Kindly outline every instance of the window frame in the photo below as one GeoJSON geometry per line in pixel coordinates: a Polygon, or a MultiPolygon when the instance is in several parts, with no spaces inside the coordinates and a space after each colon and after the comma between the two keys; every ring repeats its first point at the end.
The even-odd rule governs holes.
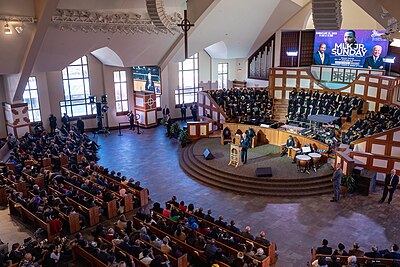
{"type": "MultiPolygon", "coordinates": [[[[28,81],[25,88],[24,93],[27,92],[29,93],[29,102],[23,102],[28,104],[28,114],[30,122],[33,123],[42,122],[42,114],[41,114],[39,90],[36,76],[30,76],[28,79],[28,81]],[[37,91],[37,98],[38,108],[31,108],[33,107],[32,96],[32,91],[37,91]],[[34,78],[36,88],[31,88],[30,83],[31,85],[30,80],[32,78],[34,78]],[[34,111],[39,111],[39,113],[40,119],[35,119],[34,111]],[[32,113],[32,119],[31,117],[30,113],[31,115],[32,113]]],[[[24,100],[26,99],[24,98],[23,98],[24,100]]]]}
{"type": "MultiPolygon", "coordinates": [[[[96,113],[96,107],[95,103],[91,103],[89,97],[91,94],[89,68],[88,57],[85,55],[71,63],[61,71],[62,77],[62,83],[64,95],[64,99],[60,101],[60,108],[61,114],[66,113],[72,118],[77,117],[95,117],[96,113]],[[74,98],[71,96],[75,96],[71,93],[71,83],[75,82],[80,80],[83,90],[83,98],[74,98]],[[76,106],[82,108],[84,105],[84,114],[77,114],[76,106]],[[78,78],[73,76],[77,74],[70,70],[77,69],[80,65],[80,68],[78,78]],[[74,112],[74,106],[75,108],[75,115],[74,112]],[[67,92],[68,89],[68,95],[67,92]]],[[[76,96],[80,94],[75,94],[76,96]]]]}
{"type": "Polygon", "coordinates": [[[227,89],[228,87],[228,67],[229,67],[228,63],[218,63],[217,70],[217,77],[218,89],[227,89]],[[222,68],[222,72],[219,71],[220,67],[218,66],[223,65],[221,66],[222,68]],[[220,77],[222,77],[222,84],[220,84],[220,77]],[[224,69],[224,65],[226,68],[226,72],[223,71],[224,69]],[[225,83],[225,87],[224,85],[225,83]]]}
{"type": "Polygon", "coordinates": [[[116,115],[119,116],[123,116],[128,114],[129,110],[129,104],[128,89],[128,85],[127,78],[128,80],[127,71],[125,70],[115,70],[117,71],[113,71],[114,89],[115,100],[116,110],[116,115]],[[123,99],[122,88],[122,84],[125,84],[126,95],[126,99],[123,99]],[[123,72],[125,73],[125,81],[122,81],[121,76],[122,71],[123,72]],[[117,90],[116,86],[118,85],[119,87],[119,100],[117,100],[117,90]],[[122,110],[120,111],[117,110],[118,103],[122,104],[121,105],[122,110]],[[125,111],[123,108],[123,102],[126,101],[126,104],[127,108],[125,111]],[[119,80],[117,82],[115,79],[115,74],[118,73],[119,80]]]}
{"type": "Polygon", "coordinates": [[[175,91],[175,107],[179,107],[182,103],[189,104],[197,102],[198,98],[198,92],[201,91],[201,87],[199,87],[199,53],[196,53],[184,61],[178,63],[178,87],[175,91]],[[189,73],[191,72],[193,76],[193,84],[190,86],[186,86],[188,85],[187,81],[185,84],[185,73],[189,73]],[[192,97],[194,101],[185,101],[185,98],[189,98],[192,97]],[[191,64],[190,68],[186,67],[191,64]],[[187,62],[190,60],[191,62],[187,62]]]}

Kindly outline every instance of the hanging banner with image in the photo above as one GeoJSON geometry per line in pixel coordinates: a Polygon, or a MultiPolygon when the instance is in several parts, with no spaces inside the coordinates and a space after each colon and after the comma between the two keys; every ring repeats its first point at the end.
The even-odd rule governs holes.
{"type": "Polygon", "coordinates": [[[381,38],[385,31],[369,30],[342,30],[338,31],[328,30],[315,30],[314,51],[314,64],[321,65],[329,65],[345,67],[366,67],[370,66],[374,69],[382,69],[384,64],[382,60],[387,54],[388,46],[388,41],[381,38]],[[323,50],[324,55],[320,55],[322,50],[323,50]],[[378,64],[382,61],[382,65],[378,64]]]}

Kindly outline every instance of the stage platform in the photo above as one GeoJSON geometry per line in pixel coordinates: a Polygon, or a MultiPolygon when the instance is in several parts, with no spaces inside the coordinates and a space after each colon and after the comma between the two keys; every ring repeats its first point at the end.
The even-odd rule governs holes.
{"type": "Polygon", "coordinates": [[[330,180],[333,171],[328,164],[324,164],[315,172],[311,170],[310,174],[298,172],[296,164],[292,164],[291,159],[286,156],[280,157],[278,146],[270,145],[262,145],[248,150],[248,157],[247,164],[238,167],[228,166],[229,158],[229,144],[225,145],[221,145],[219,138],[204,138],[182,149],[180,159],[181,168],[192,178],[202,183],[223,189],[246,194],[254,194],[271,196],[294,197],[326,194],[327,193],[332,193],[332,186],[330,180]],[[271,167],[272,171],[272,177],[257,177],[255,173],[257,168],[264,168],[271,167]],[[203,155],[203,151],[208,148],[215,158],[211,160],[206,160],[203,155]]]}

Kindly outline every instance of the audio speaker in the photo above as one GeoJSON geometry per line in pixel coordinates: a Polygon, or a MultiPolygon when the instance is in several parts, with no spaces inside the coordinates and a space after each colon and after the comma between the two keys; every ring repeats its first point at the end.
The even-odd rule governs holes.
{"type": "Polygon", "coordinates": [[[256,168],[256,176],[259,177],[272,177],[272,171],[271,167],[265,167],[263,168],[256,168]]]}
{"type": "Polygon", "coordinates": [[[203,155],[206,160],[214,159],[214,157],[211,152],[207,147],[203,152],[203,155]]]}

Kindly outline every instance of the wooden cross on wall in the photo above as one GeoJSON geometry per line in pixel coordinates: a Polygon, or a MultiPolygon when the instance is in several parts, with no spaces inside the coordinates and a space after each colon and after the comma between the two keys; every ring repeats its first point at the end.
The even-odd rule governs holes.
{"type": "Polygon", "coordinates": [[[195,25],[190,23],[190,22],[187,18],[187,10],[184,10],[184,18],[180,24],[177,24],[177,26],[180,26],[184,32],[184,37],[185,55],[185,59],[187,59],[189,58],[188,53],[188,32],[192,26],[194,26],[195,25]]]}

